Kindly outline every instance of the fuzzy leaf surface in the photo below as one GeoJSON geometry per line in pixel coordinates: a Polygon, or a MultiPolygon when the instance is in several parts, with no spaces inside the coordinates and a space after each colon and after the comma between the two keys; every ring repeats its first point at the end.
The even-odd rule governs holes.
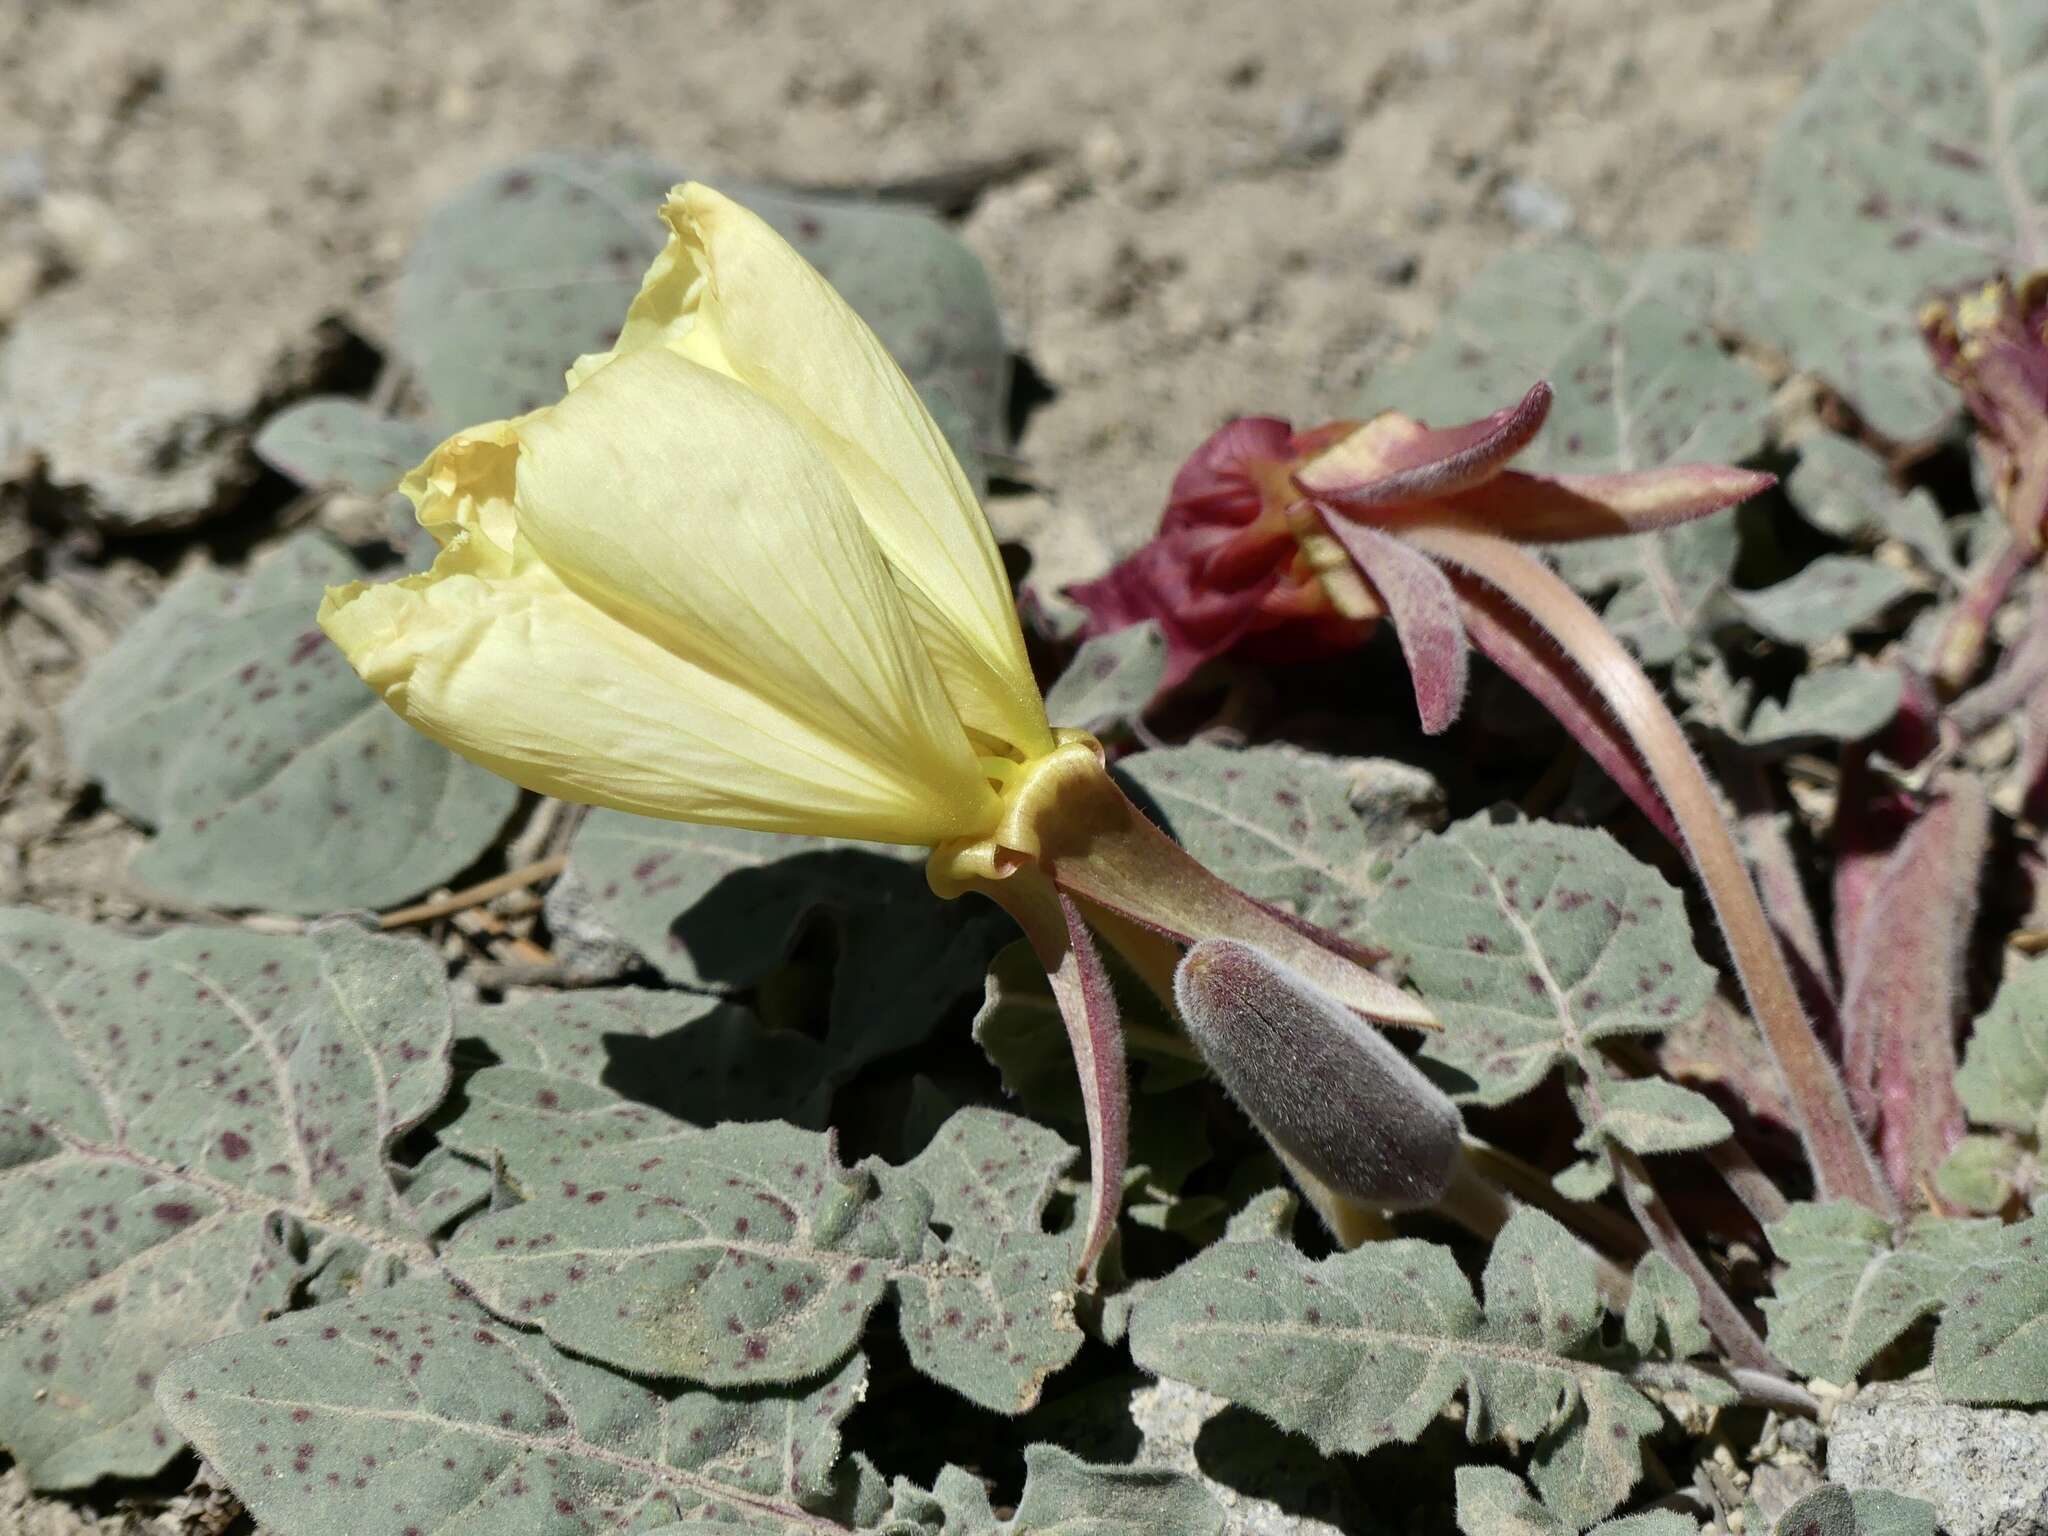
{"type": "Polygon", "coordinates": [[[490,843],[517,802],[517,788],[426,739],[383,705],[313,622],[324,587],[363,575],[353,560],[324,536],[308,532],[290,539],[242,576],[205,568],[181,578],[95,662],[62,708],[65,734],[75,759],[117,806],[157,834],[134,861],[135,876],[157,890],[188,901],[306,913],[388,905],[417,894],[472,864],[490,843]]]}
{"type": "Polygon", "coordinates": [[[1917,1320],[1940,1309],[1943,1293],[1961,1269],[1996,1237],[1996,1222],[1920,1219],[1897,1237],[1883,1219],[1851,1201],[1797,1205],[1768,1231],[1773,1249],[1788,1266],[1773,1297],[1762,1302],[1771,1350],[1795,1370],[1845,1385],[1852,1383],[1864,1367],[1917,1320]]]}
{"type": "Polygon", "coordinates": [[[1955,1084],[1963,1105],[1974,1122],[2039,1136],[2048,1119],[2048,956],[2027,960],[2001,986],[1990,1008],[1975,1022],[1955,1084]]]}
{"type": "Polygon", "coordinates": [[[1734,603],[1746,622],[1763,634],[1789,644],[1812,646],[1866,625],[1913,588],[1905,575],[1877,561],[1841,555],[1822,555],[1792,577],[1767,589],[1734,593],[1734,603]]]}
{"type": "Polygon", "coordinates": [[[1039,1217],[1073,1149],[1051,1132],[1012,1116],[971,1108],[953,1115],[921,1157],[903,1169],[840,1166],[830,1136],[776,1123],[730,1124],[699,1131],[601,1087],[503,1066],[470,1077],[466,1111],[443,1131],[446,1143],[472,1156],[500,1155],[526,1203],[470,1222],[450,1241],[446,1263],[498,1315],[540,1329],[561,1346],[615,1366],[732,1387],[799,1380],[830,1368],[854,1346],[873,1308],[893,1281],[911,1358],[933,1378],[997,1412],[1022,1412],[1082,1341],[1073,1319],[1074,1234],[1044,1234],[1039,1217]]]}
{"type": "Polygon", "coordinates": [[[417,1210],[388,1154],[393,1139],[437,1106],[447,1087],[450,1016],[440,961],[423,946],[336,924],[290,939],[219,928],[183,929],[143,942],[36,912],[0,912],[0,1030],[11,1043],[0,1057],[0,1229],[21,1238],[0,1249],[0,1438],[42,1487],[79,1487],[105,1475],[150,1476],[179,1450],[150,1397],[152,1382],[174,1356],[288,1305],[295,1283],[374,1289],[432,1257],[424,1233],[441,1224],[446,1208],[432,1169],[417,1188],[429,1211],[417,1210]]]}
{"type": "Polygon", "coordinates": [[[1782,1515],[1774,1528],[1774,1536],[1937,1536],[1936,1513],[1932,1504],[1879,1489],[1850,1490],[1831,1482],[1800,1499],[1782,1515]]]}
{"type": "Polygon", "coordinates": [[[750,1009],[703,994],[623,987],[568,992],[464,1010],[458,1018],[458,1033],[467,1048],[481,1047],[496,1063],[567,1078],[590,1087],[603,1086],[696,1126],[728,1121],[780,1120],[817,1130],[824,1125],[835,1061],[828,1050],[797,1030],[768,1030],[750,1009]]]}
{"type": "Polygon", "coordinates": [[[1386,791],[1366,792],[1388,765],[1331,757],[1277,744],[1238,750],[1199,744],[1135,754],[1119,763],[1119,772],[1139,793],[1140,804],[1159,812],[1169,832],[1211,870],[1249,894],[1349,938],[1364,939],[1364,908],[1381,887],[1392,860],[1415,839],[1434,812],[1437,800],[1425,780],[1409,784],[1396,774],[1386,791]]]}
{"type": "Polygon", "coordinates": [[[1902,495],[1892,483],[1884,460],[1855,442],[1830,433],[1817,433],[1800,442],[1800,460],[1785,482],[1786,495],[1809,523],[1839,539],[1862,541],[1893,538],[1910,547],[1932,570],[1953,581],[1961,576],[1952,541],[1938,505],[1923,487],[1902,495]]]}
{"type": "Polygon", "coordinates": [[[571,866],[601,920],[673,982],[693,988],[732,992],[755,985],[784,960],[809,923],[827,923],[838,940],[825,1044],[842,1071],[925,1040],[953,1004],[979,987],[998,933],[1013,934],[1006,921],[970,902],[942,902],[932,895],[921,870],[926,850],[692,825],[597,811],[586,818],[571,848],[571,866]]]}
{"type": "Polygon", "coordinates": [[[1588,1123],[1586,1137],[1605,1136],[1636,1153],[1647,1154],[1701,1149],[1724,1141],[1733,1133],[1731,1124],[1713,1101],[1689,1089],[1657,1078],[1607,1082],[1600,1087],[1598,1112],[1588,1123]]]}
{"type": "Polygon", "coordinates": [[[1759,372],[1723,350],[1711,325],[1727,263],[1712,251],[1678,250],[1653,253],[1623,267],[1582,246],[1564,245],[1502,256],[1462,291],[1428,343],[1402,364],[1373,373],[1361,415],[1394,408],[1439,425],[1476,418],[1517,397],[1539,378],[1553,381],[1557,397],[1543,431],[1517,460],[1517,468],[1553,472],[1636,470],[1682,461],[1738,462],[1763,446],[1770,394],[1759,372]]]}
{"type": "Polygon", "coordinates": [[[846,1528],[816,1512],[831,1499],[841,1420],[865,1393],[864,1364],[857,1356],[830,1378],[777,1394],[728,1395],[648,1386],[560,1353],[539,1336],[506,1327],[441,1283],[424,1281],[295,1315],[211,1343],[167,1369],[157,1391],[165,1410],[267,1528],[300,1536],[355,1536],[374,1530],[434,1532],[436,1536],[565,1536],[597,1524],[644,1531],[684,1518],[691,1528],[812,1535],[846,1528]]]}
{"type": "Polygon", "coordinates": [[[1624,1321],[1625,1336],[1632,1347],[1644,1355],[1661,1354],[1678,1361],[1705,1352],[1711,1347],[1711,1336],[1701,1320],[1699,1294],[1690,1279],[1670,1260],[1653,1250],[1637,1264],[1624,1321]]]}
{"type": "Polygon", "coordinates": [[[2048,1402],[2048,1249],[2048,1213],[2037,1213],[2027,1222],[1999,1230],[1984,1248],[1948,1280],[1933,1356],[1935,1383],[1943,1395],[1957,1402],[2031,1405],[2048,1402]]]}
{"type": "Polygon", "coordinates": [[[1055,725],[1083,729],[1099,735],[1131,726],[1157,693],[1165,672],[1167,655],[1165,637],[1157,621],[1149,620],[1084,642],[1064,672],[1045,693],[1046,716],[1055,725]]]}
{"type": "Polygon", "coordinates": [[[2042,61],[2048,58],[2048,19],[2031,0],[1916,0],[1886,7],[1825,65],[1780,127],[1758,184],[1759,252],[1754,269],[1766,324],[1794,361],[1840,389],[1874,428],[1894,439],[1915,440],[1936,433],[1956,409],[1956,395],[1936,377],[1916,326],[1917,309],[1930,293],[2004,272],[2022,275],[2048,263],[2048,170],[2038,146],[2048,127],[2048,92],[2041,88],[2042,61]]]}
{"type": "Polygon", "coordinates": [[[943,1469],[929,1494],[899,1479],[889,1513],[903,1524],[885,1526],[887,1532],[929,1531],[949,1536],[1184,1536],[1222,1536],[1227,1524],[1223,1506],[1198,1479],[1166,1467],[1092,1466],[1056,1444],[1034,1444],[1024,1448],[1025,1490],[1010,1520],[998,1520],[981,1479],[954,1466],[943,1469]]]}
{"type": "Polygon", "coordinates": [[[930,1193],[933,1221],[950,1229],[948,1238],[927,1237],[923,1264],[899,1269],[895,1284],[905,1342],[918,1369],[984,1406],[1012,1414],[1036,1404],[1045,1380],[1074,1357],[1082,1338],[1072,1315],[1077,1233],[1045,1233],[1042,1220],[1061,1173],[1074,1159],[1074,1149],[1059,1136],[1028,1120],[981,1108],[959,1110],[904,1172],[930,1193]]]}
{"type": "MultiPolygon", "coordinates": [[[[1521,1479],[1505,1469],[1485,1466],[1460,1466],[1455,1475],[1457,1525],[1463,1536],[1576,1536],[1577,1529],[1535,1499],[1521,1479]]],[[[1698,1524],[1673,1511],[1655,1511],[1601,1522],[1588,1536],[1698,1536],[1698,1524]]]]}
{"type": "Polygon", "coordinates": [[[1540,823],[1494,826],[1470,821],[1422,841],[1402,859],[1372,915],[1372,935],[1393,950],[1445,1027],[1423,1041],[1424,1055],[1462,1076],[1463,1099],[1492,1106],[1527,1093],[1561,1061],[1585,1061],[1591,1045],[1607,1037],[1663,1031],[1689,1019],[1705,1005],[1714,977],[1694,952],[1681,897],[1656,872],[1630,858],[1604,833],[1540,823]]]}
{"type": "Polygon", "coordinates": [[[1768,698],[1760,701],[1739,735],[1746,744],[1758,747],[1779,747],[1811,741],[1848,742],[1863,740],[1881,730],[1894,717],[1903,693],[1903,677],[1897,668],[1854,662],[1805,672],[1795,679],[1784,701],[1768,698]]]}
{"type": "Polygon", "coordinates": [[[433,425],[383,416],[359,400],[341,396],[321,396],[299,401],[270,417],[252,444],[255,454],[271,467],[306,487],[338,487],[367,497],[394,492],[401,478],[427,456],[441,439],[433,425]]]}
{"type": "Polygon", "coordinates": [[[1659,1411],[1599,1360],[1602,1311],[1582,1249],[1553,1219],[1524,1207],[1503,1227],[1486,1268],[1484,1314],[1448,1250],[1410,1238],[1371,1244],[1315,1262],[1276,1240],[1218,1244],[1141,1294],[1133,1306],[1130,1333],[1133,1357],[1150,1370],[1222,1395],[1314,1440],[1321,1449],[1361,1454],[1389,1441],[1411,1441],[1463,1390],[1472,1438],[1502,1437],[1531,1448],[1530,1473],[1546,1507],[1577,1530],[1609,1514],[1641,1475],[1640,1438],[1658,1427],[1659,1411]]]}

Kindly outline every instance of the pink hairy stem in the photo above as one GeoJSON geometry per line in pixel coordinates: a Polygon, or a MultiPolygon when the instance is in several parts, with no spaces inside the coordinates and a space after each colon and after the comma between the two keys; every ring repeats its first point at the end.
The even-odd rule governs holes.
{"type": "Polygon", "coordinates": [[[1476,577],[1519,606],[1583,673],[1632,742],[1667,805],[1710,900],[1749,1002],[1786,1085],[1806,1151],[1822,1196],[1852,1199],[1893,1220],[1899,1208],[1858,1128],[1843,1083],[1804,1013],[1789,966],[1711,787],[1677,722],[1639,665],[1578,594],[1536,557],[1502,538],[1477,531],[1439,526],[1413,529],[1405,536],[1418,547],[1476,577]]]}
{"type": "Polygon", "coordinates": [[[1511,602],[1486,585],[1458,575],[1453,579],[1466,632],[1473,645],[1546,709],[1587,754],[1669,840],[1683,847],[1678,828],[1630,741],[1584,675],[1564,657],[1553,640],[1511,602]]]}

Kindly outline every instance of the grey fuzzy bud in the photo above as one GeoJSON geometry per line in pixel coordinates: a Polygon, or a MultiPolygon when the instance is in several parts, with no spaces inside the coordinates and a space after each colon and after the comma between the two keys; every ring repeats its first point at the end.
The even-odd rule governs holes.
{"type": "Polygon", "coordinates": [[[1186,1029],[1228,1091],[1270,1140],[1333,1190],[1363,1204],[1396,1210],[1433,1207],[1441,1200],[1461,1159],[1462,1122],[1456,1107],[1394,1045],[1298,973],[1245,942],[1214,938],[1194,945],[1175,972],[1175,995],[1186,1029]]]}

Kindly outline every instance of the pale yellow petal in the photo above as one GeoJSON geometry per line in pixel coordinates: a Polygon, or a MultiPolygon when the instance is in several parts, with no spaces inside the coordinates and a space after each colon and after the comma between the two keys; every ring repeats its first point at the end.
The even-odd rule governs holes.
{"type": "Polygon", "coordinates": [[[591,376],[561,403],[524,421],[516,467],[517,538],[580,596],[687,661],[736,684],[851,750],[863,751],[943,788],[981,779],[975,753],[933,670],[892,576],[834,468],[807,433],[746,386],[658,347],[623,356],[591,376]]]}
{"type": "Polygon", "coordinates": [[[516,546],[516,515],[513,505],[520,422],[508,420],[483,424],[452,435],[400,482],[400,489],[412,501],[418,521],[443,547],[464,530],[478,534],[480,542],[471,550],[474,561],[493,551],[504,570],[509,570],[516,546]]]}
{"type": "Polygon", "coordinates": [[[491,574],[501,561],[474,533],[456,533],[431,572],[384,585],[359,583],[331,591],[319,622],[384,701],[417,729],[473,761],[535,791],[644,815],[757,829],[928,845],[990,821],[992,794],[980,779],[931,784],[912,763],[850,748],[805,717],[776,708],[740,685],[692,664],[584,601],[536,561],[515,577],[491,574]]]}
{"type": "Polygon", "coordinates": [[[707,187],[691,184],[678,188],[664,211],[674,236],[650,270],[613,353],[582,360],[570,376],[574,385],[593,377],[609,359],[653,347],[669,348],[745,383],[813,435],[836,468],[901,584],[928,652],[961,719],[975,731],[1030,758],[1052,749],[1041,698],[1031,676],[1007,580],[990,530],[944,437],[886,349],[830,285],[761,219],[707,187]]]}

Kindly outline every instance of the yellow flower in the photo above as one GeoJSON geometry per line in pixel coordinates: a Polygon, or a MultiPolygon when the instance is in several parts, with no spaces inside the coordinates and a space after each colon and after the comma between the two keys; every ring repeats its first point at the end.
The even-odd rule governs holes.
{"type": "Polygon", "coordinates": [[[428,736],[523,786],[567,799],[673,820],[931,846],[930,883],[944,895],[984,892],[1016,916],[1050,974],[1081,1070],[1095,1180],[1079,1267],[1091,1267],[1112,1230],[1125,1164],[1123,1042],[1111,987],[1090,931],[1099,930],[1169,1000],[1177,944],[1219,935],[1260,945],[1357,1010],[1398,1023],[1430,1024],[1421,1004],[1355,963],[1358,953],[1227,886],[1143,817],[1111,779],[1092,737],[1049,729],[993,537],[943,436],[877,338],[820,276],[758,217],[695,183],[676,189],[663,211],[672,237],[649,271],[612,351],[578,360],[556,405],[455,434],[402,484],[442,550],[427,574],[330,590],[319,623],[391,708],[428,736]]]}
{"type": "Polygon", "coordinates": [[[875,336],[825,281],[760,218],[706,187],[681,186],[662,211],[671,231],[611,352],[579,359],[557,405],[456,434],[403,482],[422,523],[443,546],[431,571],[393,583],[334,588],[319,612],[322,626],[390,706],[429,737],[530,789],[645,815],[760,829],[927,845],[988,834],[1002,815],[997,785],[1054,748],[991,532],[943,435],[875,336]]]}

